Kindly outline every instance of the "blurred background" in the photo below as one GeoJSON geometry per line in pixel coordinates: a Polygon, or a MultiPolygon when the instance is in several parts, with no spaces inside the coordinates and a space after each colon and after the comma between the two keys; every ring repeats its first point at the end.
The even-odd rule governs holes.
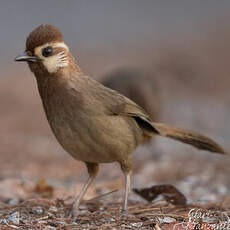
{"type": "MultiPolygon", "coordinates": [[[[133,92],[144,97],[148,106],[153,106],[157,114],[155,120],[198,131],[213,138],[230,151],[230,96],[229,92],[230,82],[230,1],[174,1],[102,0],[92,1],[88,0],[50,1],[9,0],[0,2],[0,25],[1,31],[0,54],[0,102],[1,106],[0,115],[0,199],[26,198],[33,196],[31,192],[38,181],[42,179],[55,188],[55,196],[73,195],[76,182],[78,190],[86,178],[86,171],[83,164],[74,160],[59,146],[50,130],[44,114],[34,78],[27,65],[14,62],[14,57],[23,52],[27,35],[40,24],[53,24],[63,32],[66,42],[84,72],[94,78],[101,81],[120,75],[120,87],[127,85],[124,90],[129,89],[128,80],[122,81],[124,71],[130,73],[131,82],[136,82],[133,92]],[[153,88],[147,95],[145,87],[149,85],[153,88]],[[132,79],[133,74],[139,80],[132,79]]],[[[134,157],[133,187],[144,187],[151,184],[168,183],[175,184],[191,201],[221,201],[230,192],[229,158],[195,150],[188,146],[161,138],[155,138],[152,142],[138,149],[134,157]]],[[[91,197],[102,188],[107,189],[120,188],[123,182],[119,167],[115,164],[103,165],[94,187],[92,187],[87,197],[91,197]]]]}

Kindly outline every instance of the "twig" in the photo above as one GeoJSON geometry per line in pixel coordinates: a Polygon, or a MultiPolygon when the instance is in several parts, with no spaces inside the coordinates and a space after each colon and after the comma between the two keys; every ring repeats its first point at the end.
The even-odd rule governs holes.
{"type": "Polygon", "coordinates": [[[103,197],[111,194],[118,191],[118,189],[111,191],[101,195],[95,197],[88,200],[83,201],[86,202],[86,203],[94,201],[102,198],[103,197]]]}

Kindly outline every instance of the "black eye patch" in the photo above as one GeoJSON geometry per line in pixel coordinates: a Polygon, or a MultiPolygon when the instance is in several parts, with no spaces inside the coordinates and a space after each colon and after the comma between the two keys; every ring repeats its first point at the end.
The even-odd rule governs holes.
{"type": "Polygon", "coordinates": [[[45,58],[46,57],[52,56],[53,52],[53,48],[50,46],[46,47],[42,50],[42,54],[45,58]]]}

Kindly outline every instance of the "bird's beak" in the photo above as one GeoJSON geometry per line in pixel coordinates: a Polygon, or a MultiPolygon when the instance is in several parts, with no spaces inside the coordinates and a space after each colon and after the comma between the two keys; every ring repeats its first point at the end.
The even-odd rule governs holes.
{"type": "Polygon", "coordinates": [[[39,60],[40,59],[35,56],[31,56],[27,55],[26,51],[25,53],[21,54],[23,55],[19,55],[13,60],[17,61],[21,61],[34,62],[38,62],[39,60]]]}

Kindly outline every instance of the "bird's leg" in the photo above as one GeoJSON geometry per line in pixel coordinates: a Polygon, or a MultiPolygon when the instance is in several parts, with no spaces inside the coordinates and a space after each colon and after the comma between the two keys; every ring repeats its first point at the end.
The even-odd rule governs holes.
{"type": "Polygon", "coordinates": [[[73,206],[70,215],[72,217],[76,217],[78,214],[80,204],[84,196],[87,191],[87,190],[93,181],[97,174],[99,169],[99,165],[97,163],[93,163],[85,162],[86,165],[88,170],[89,177],[87,181],[83,187],[80,193],[75,200],[73,204],[73,206]]]}
{"type": "Polygon", "coordinates": [[[125,191],[123,205],[122,211],[125,212],[127,211],[127,207],[129,195],[131,187],[131,183],[130,179],[131,171],[129,172],[125,172],[125,191]]]}
{"type": "Polygon", "coordinates": [[[123,163],[121,163],[121,168],[125,176],[125,190],[123,203],[122,212],[126,212],[127,210],[128,200],[131,187],[131,177],[130,179],[131,175],[131,163],[132,162],[129,161],[125,162],[125,165],[123,161],[123,163]]]}

